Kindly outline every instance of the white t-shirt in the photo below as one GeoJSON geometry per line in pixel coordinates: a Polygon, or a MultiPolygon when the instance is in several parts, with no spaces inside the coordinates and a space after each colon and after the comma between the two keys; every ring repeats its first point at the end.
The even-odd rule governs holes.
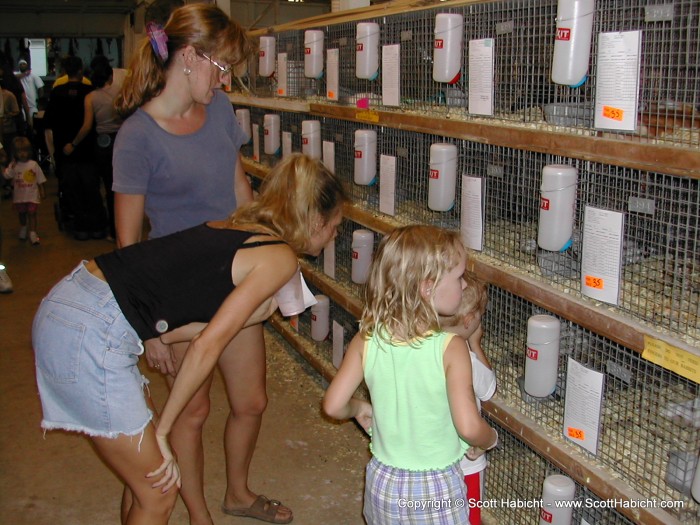
{"type": "Polygon", "coordinates": [[[21,76],[20,80],[24,89],[30,111],[33,114],[38,111],[38,90],[44,87],[44,82],[39,76],[34,74],[30,71],[28,74],[21,76]]]}
{"type": "MultiPolygon", "coordinates": [[[[481,401],[487,401],[494,395],[496,388],[496,377],[495,372],[480,361],[474,352],[470,351],[471,362],[472,366],[472,378],[478,411],[481,411],[481,401]]],[[[460,462],[460,466],[464,475],[474,474],[485,469],[487,465],[486,455],[484,454],[472,462],[465,455],[460,462]]]]}
{"type": "Polygon", "coordinates": [[[13,203],[40,203],[40,198],[39,185],[46,182],[45,176],[41,168],[36,161],[30,160],[26,162],[12,162],[4,174],[5,179],[13,179],[13,203]]]}

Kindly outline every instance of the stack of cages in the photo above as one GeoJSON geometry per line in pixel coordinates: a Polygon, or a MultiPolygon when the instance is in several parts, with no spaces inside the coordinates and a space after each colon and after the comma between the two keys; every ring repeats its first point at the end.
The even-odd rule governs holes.
{"type": "MultiPolygon", "coordinates": [[[[280,112],[284,129],[292,133],[293,151],[301,151],[301,120],[320,120],[323,141],[333,143],[335,172],[341,177],[355,205],[387,224],[425,223],[455,229],[463,228],[467,213],[465,176],[482,182],[482,248],[470,255],[484,264],[540,283],[545,291],[563,293],[593,309],[603,309],[696,353],[700,342],[700,259],[697,255],[700,191],[698,179],[528,150],[525,144],[516,148],[386,127],[375,121],[357,122],[305,114],[280,112]],[[587,208],[623,215],[619,261],[620,291],[615,305],[593,300],[582,293],[583,236],[587,208]],[[544,166],[567,166],[577,171],[577,183],[570,245],[564,250],[544,250],[538,237],[544,166]],[[457,157],[451,205],[438,212],[428,204],[431,187],[431,147],[436,143],[455,147],[457,157]],[[376,133],[376,179],[357,180],[355,135],[359,130],[376,133]],[[385,177],[380,168],[381,156],[394,158],[394,177],[385,177]],[[393,212],[387,212],[381,198],[391,194],[393,212]]],[[[595,4],[586,82],[576,88],[551,81],[558,8],[556,0],[530,2],[448,3],[435,8],[323,26],[326,49],[338,49],[339,100],[328,99],[326,77],[310,79],[304,75],[304,29],[277,33],[277,53],[286,53],[288,96],[333,106],[367,104],[372,109],[529,128],[541,131],[677,146],[679,155],[700,148],[700,33],[697,26],[700,5],[694,0],[651,6],[641,0],[605,0],[595,4]],[[635,130],[596,129],[593,114],[599,80],[600,34],[640,32],[635,130]],[[400,106],[382,106],[382,70],[373,80],[356,78],[357,23],[374,23],[380,27],[380,46],[400,45],[400,106]],[[459,75],[453,83],[433,80],[436,15],[443,13],[463,16],[463,55],[459,75]],[[493,115],[469,113],[469,45],[479,39],[493,39],[493,115]]],[[[700,450],[700,391],[697,383],[643,359],[638,352],[492,285],[483,345],[498,375],[499,399],[534,421],[551,439],[569,446],[629,485],[641,497],[683,503],[665,511],[682,523],[698,523],[700,510],[688,493],[700,450]],[[574,362],[604,377],[596,451],[585,450],[566,435],[564,424],[569,366],[574,362]],[[542,314],[557,317],[562,327],[555,391],[544,399],[531,396],[524,389],[528,318],[542,314]]],[[[503,427],[503,449],[491,454],[486,497],[539,498],[543,479],[557,468],[503,427]]],[[[364,286],[352,280],[353,232],[367,227],[346,218],[333,249],[311,262],[311,267],[334,278],[341,293],[362,299],[364,286]]],[[[579,523],[630,523],[627,513],[582,507],[573,513],[579,523]]],[[[499,523],[536,523],[538,518],[531,510],[494,509],[499,523]]],[[[577,499],[597,499],[590,490],[577,483],[577,499]]],[[[257,96],[280,93],[264,87],[263,80],[257,96]]],[[[300,317],[301,333],[306,335],[306,319],[300,317]]],[[[271,167],[280,157],[265,159],[271,167]]],[[[343,309],[332,303],[334,313],[343,309]]]]}
{"type": "MultiPolygon", "coordinates": [[[[344,182],[354,202],[380,216],[380,192],[384,189],[393,195],[395,212],[391,219],[403,224],[422,223],[453,229],[461,227],[464,176],[481,178],[484,185],[484,220],[483,249],[474,257],[492,261],[587,301],[581,292],[584,215],[587,207],[619,213],[625,217],[620,266],[620,290],[618,303],[607,307],[693,347],[700,343],[700,262],[697,253],[700,188],[697,180],[582,160],[328,118],[322,118],[321,123],[323,141],[334,142],[336,172],[344,182]],[[570,247],[562,251],[544,250],[537,245],[543,168],[550,165],[569,166],[577,171],[576,200],[570,247]],[[456,147],[458,159],[453,185],[448,192],[453,198],[444,212],[429,208],[431,162],[430,151],[433,144],[448,144],[456,147]],[[370,184],[356,184],[354,148],[354,132],[371,129],[377,134],[376,181],[370,184]],[[396,178],[391,188],[384,187],[379,165],[381,155],[394,157],[396,178]]],[[[294,145],[300,140],[300,122],[314,116],[288,113],[290,123],[282,126],[293,131],[294,145]]],[[[256,119],[262,111],[251,107],[256,119]]],[[[588,299],[592,305],[600,304],[588,299]]]]}
{"type": "MultiPolygon", "coordinates": [[[[451,119],[517,123],[542,130],[693,147],[700,147],[700,88],[697,65],[700,61],[700,35],[695,21],[700,14],[696,0],[681,0],[672,4],[650,5],[644,0],[574,0],[558,5],[556,0],[540,0],[535,2],[455,3],[434,8],[301,30],[286,30],[276,34],[276,52],[286,55],[288,92],[280,95],[276,83],[280,72],[265,78],[256,75],[257,64],[249,66],[248,89],[258,96],[283,96],[333,104],[354,105],[360,100],[376,109],[445,116],[451,119]],[[600,45],[601,36],[632,35],[639,40],[639,51],[627,67],[639,67],[632,103],[636,111],[633,130],[595,124],[594,113],[597,90],[609,89],[609,64],[604,63],[606,44],[600,45]],[[585,42],[578,44],[574,59],[583,75],[567,84],[553,82],[554,58],[558,19],[562,27],[588,23],[591,30],[580,30],[585,42]],[[437,14],[461,16],[455,53],[459,53],[460,66],[454,78],[435,80],[436,46],[446,38],[437,23],[437,14]],[[492,104],[491,111],[469,111],[469,84],[474,92],[485,77],[469,70],[469,51],[484,42],[493,50],[490,76],[492,104]],[[358,24],[376,24],[379,30],[379,72],[371,79],[357,77],[358,24]],[[383,106],[381,56],[385,46],[399,46],[400,76],[400,102],[398,106],[383,106]],[[317,79],[304,75],[305,36],[308,31],[323,32],[324,71],[317,79]],[[326,52],[338,51],[338,93],[327,91],[326,52]],[[576,17],[566,15],[567,4],[575,5],[576,17]]],[[[627,84],[618,89],[631,89],[627,84]]]]}

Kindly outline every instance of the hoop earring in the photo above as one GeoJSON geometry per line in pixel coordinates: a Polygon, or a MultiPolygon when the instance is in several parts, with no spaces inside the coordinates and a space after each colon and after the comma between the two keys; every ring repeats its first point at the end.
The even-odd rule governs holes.
{"type": "Polygon", "coordinates": [[[192,70],[190,68],[186,67],[183,70],[184,74],[187,76],[189,76],[191,74],[192,70]]]}

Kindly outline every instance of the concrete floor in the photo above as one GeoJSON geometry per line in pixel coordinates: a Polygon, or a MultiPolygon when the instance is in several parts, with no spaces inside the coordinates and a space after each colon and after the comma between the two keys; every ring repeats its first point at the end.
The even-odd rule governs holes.
{"type": "MultiPolygon", "coordinates": [[[[106,240],[80,242],[59,231],[53,216],[53,205],[56,201],[56,181],[52,177],[47,184],[47,198],[40,208],[39,225],[40,247],[17,239],[18,222],[9,200],[0,201],[0,226],[2,230],[2,250],[0,260],[6,264],[14,285],[13,294],[0,294],[0,524],[27,525],[118,524],[121,483],[96,456],[86,438],[79,434],[53,431],[44,435],[40,427],[41,410],[34,377],[34,363],[30,336],[31,324],[37,305],[52,285],[71,270],[79,261],[113,249],[114,245],[106,240]]],[[[272,498],[279,499],[292,508],[298,525],[362,525],[362,498],[364,467],[368,459],[367,439],[354,423],[334,424],[321,417],[319,406],[324,386],[316,373],[273,333],[268,331],[268,387],[269,403],[252,465],[251,489],[272,498]]],[[[221,380],[217,375],[212,392],[212,412],[205,427],[206,492],[214,523],[232,525],[262,523],[256,520],[228,517],[218,510],[225,487],[222,436],[228,408],[221,380]]],[[[161,405],[167,395],[164,380],[144,367],[144,372],[151,380],[151,392],[157,404],[161,405]]],[[[180,501],[169,523],[188,524],[187,514],[180,501]]]]}

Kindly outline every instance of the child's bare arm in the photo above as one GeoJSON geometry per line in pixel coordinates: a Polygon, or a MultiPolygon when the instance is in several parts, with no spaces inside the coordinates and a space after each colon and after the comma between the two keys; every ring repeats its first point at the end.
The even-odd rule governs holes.
{"type": "Polygon", "coordinates": [[[471,362],[468,349],[464,340],[458,337],[453,337],[445,351],[443,360],[445,371],[449,404],[454,425],[461,437],[471,445],[487,450],[497,443],[497,432],[488,425],[478,412],[474,393],[472,377],[471,362]]]}
{"type": "Polygon", "coordinates": [[[364,401],[352,397],[363,379],[362,354],[364,346],[364,339],[358,334],[353,339],[349,345],[340,368],[326,391],[323,400],[323,410],[330,417],[341,420],[352,418],[356,418],[366,431],[371,425],[371,405],[364,401]]]}

